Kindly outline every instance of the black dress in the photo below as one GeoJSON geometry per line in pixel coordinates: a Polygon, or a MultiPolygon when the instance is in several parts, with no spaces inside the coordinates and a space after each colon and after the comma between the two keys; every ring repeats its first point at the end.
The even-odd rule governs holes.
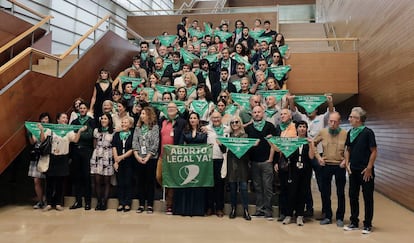
{"type": "Polygon", "coordinates": [[[94,112],[94,117],[96,118],[100,117],[103,113],[102,108],[103,102],[106,100],[112,100],[112,85],[110,82],[108,88],[105,90],[102,89],[100,84],[99,82],[95,84],[96,94],[96,98],[94,108],[93,106],[94,112]]]}
{"type": "MultiPolygon", "coordinates": [[[[173,208],[173,215],[192,216],[204,216],[206,207],[205,195],[206,193],[206,188],[202,187],[192,187],[188,188],[180,188],[174,189],[173,208]]],[[[182,141],[186,144],[206,144],[207,140],[207,134],[199,132],[196,133],[195,137],[192,137],[192,131],[185,131],[182,136],[182,141]]]]}

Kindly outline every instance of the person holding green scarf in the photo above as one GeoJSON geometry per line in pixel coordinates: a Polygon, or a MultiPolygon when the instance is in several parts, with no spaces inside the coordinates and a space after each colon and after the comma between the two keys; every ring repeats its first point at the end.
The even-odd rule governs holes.
{"type": "Polygon", "coordinates": [[[181,56],[179,51],[176,51],[172,53],[172,58],[173,62],[166,67],[165,70],[166,73],[170,74],[169,78],[172,80],[173,80],[178,77],[179,77],[183,74],[182,67],[182,63],[180,62],[181,56]]]}
{"type": "Polygon", "coordinates": [[[134,132],[132,144],[133,154],[136,160],[137,175],[138,181],[138,186],[139,206],[136,213],[142,213],[145,209],[145,202],[147,207],[147,213],[152,214],[153,210],[155,186],[155,181],[157,161],[159,145],[159,127],[158,127],[156,115],[152,107],[144,107],[141,113],[136,127],[134,132]]]}
{"type": "Polygon", "coordinates": [[[114,159],[114,168],[116,173],[117,183],[117,190],[119,205],[117,209],[118,212],[122,211],[127,212],[131,210],[132,196],[132,188],[133,168],[135,159],[133,158],[132,141],[133,136],[131,130],[134,120],[130,116],[121,118],[121,131],[115,133],[113,137],[112,144],[112,151],[114,159]]]}
{"type": "Polygon", "coordinates": [[[260,48],[258,52],[254,54],[251,60],[252,64],[253,62],[254,68],[255,70],[260,69],[259,62],[259,60],[263,59],[267,62],[265,63],[271,63],[271,59],[270,52],[269,44],[266,40],[262,40],[260,43],[260,48]]]}
{"type": "Polygon", "coordinates": [[[325,218],[319,223],[322,225],[332,224],[331,188],[333,186],[331,185],[332,177],[335,176],[335,184],[338,204],[336,214],[336,223],[338,227],[343,227],[345,223],[343,223],[345,211],[345,188],[346,180],[345,159],[344,154],[347,132],[340,127],[341,115],[337,112],[333,112],[329,115],[328,122],[328,127],[321,130],[314,140],[315,144],[322,144],[323,150],[323,154],[316,153],[315,156],[321,166],[323,167],[322,172],[322,200],[323,208],[325,208],[325,218]]]}
{"type": "Polygon", "coordinates": [[[201,84],[205,84],[208,88],[210,91],[213,83],[219,82],[219,75],[217,71],[214,69],[216,68],[215,65],[210,66],[210,62],[206,59],[201,59],[199,64],[200,66],[200,71],[198,75],[197,74],[198,83],[201,84]]]}
{"type": "Polygon", "coordinates": [[[366,116],[366,111],[359,107],[354,107],[349,115],[349,119],[352,129],[348,131],[346,142],[345,157],[345,162],[349,175],[349,195],[351,211],[350,224],[344,227],[345,231],[358,229],[359,219],[359,198],[360,190],[361,186],[364,200],[365,214],[365,218],[363,222],[362,234],[368,234],[372,232],[372,220],[374,212],[374,200],[373,196],[374,188],[374,179],[375,175],[374,170],[374,164],[377,154],[377,146],[374,132],[369,128],[365,126],[366,116]]]}
{"type": "Polygon", "coordinates": [[[243,34],[242,32],[243,28],[245,25],[243,21],[241,20],[236,20],[235,23],[235,29],[233,33],[233,38],[232,43],[234,44],[239,43],[240,40],[243,34]]]}
{"type": "MultiPolygon", "coordinates": [[[[187,123],[186,120],[181,117],[178,112],[178,107],[174,102],[170,102],[167,106],[167,116],[163,117],[159,120],[160,134],[160,145],[161,149],[159,158],[157,163],[156,178],[159,184],[162,185],[162,163],[163,145],[173,144],[179,146],[182,133],[187,123]]],[[[173,200],[174,190],[171,188],[165,188],[166,214],[170,215],[174,212],[172,211],[173,205],[173,200]]]]}
{"type": "Polygon", "coordinates": [[[217,71],[221,72],[222,68],[227,68],[228,72],[229,72],[229,76],[236,74],[236,66],[237,62],[231,58],[230,57],[230,49],[227,47],[226,47],[222,49],[221,53],[222,59],[221,57],[218,61],[217,71]]]}
{"type": "Polygon", "coordinates": [[[245,131],[248,135],[249,138],[261,139],[258,145],[253,147],[249,150],[249,155],[252,166],[252,178],[256,195],[256,212],[251,216],[258,217],[264,217],[268,220],[273,220],[272,197],[273,199],[273,169],[274,151],[270,146],[265,137],[277,135],[276,130],[272,123],[268,122],[264,119],[264,108],[258,104],[252,110],[253,122],[245,127],[245,131]]]}

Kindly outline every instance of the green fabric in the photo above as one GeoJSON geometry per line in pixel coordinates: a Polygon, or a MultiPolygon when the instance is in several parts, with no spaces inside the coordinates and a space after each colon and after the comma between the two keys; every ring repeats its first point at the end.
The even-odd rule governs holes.
{"type": "Polygon", "coordinates": [[[128,100],[132,98],[132,95],[128,93],[124,93],[126,94],[123,94],[123,98],[128,100]]]}
{"type": "Polygon", "coordinates": [[[191,107],[193,111],[197,113],[201,117],[205,114],[208,109],[209,105],[209,103],[207,101],[203,100],[193,100],[191,103],[191,107]]]}
{"type": "Polygon", "coordinates": [[[350,131],[350,142],[352,143],[361,132],[362,132],[365,127],[366,126],[362,125],[361,126],[353,128],[350,131]]]}
{"type": "Polygon", "coordinates": [[[106,79],[105,80],[101,79],[100,81],[99,79],[99,83],[109,83],[110,81],[106,79]]]}
{"type": "Polygon", "coordinates": [[[276,99],[276,101],[280,101],[284,95],[285,95],[290,91],[286,90],[262,90],[257,93],[263,97],[263,98],[267,98],[269,96],[274,96],[276,99]]]}
{"type": "Polygon", "coordinates": [[[174,93],[175,91],[175,87],[173,86],[160,85],[156,84],[155,87],[155,89],[161,93],[162,94],[166,92],[174,93]]]}
{"type": "Polygon", "coordinates": [[[311,113],[317,109],[320,105],[326,102],[326,96],[320,95],[316,95],[314,96],[295,96],[295,98],[294,99],[297,104],[304,108],[307,113],[311,113]]]}
{"type": "MultiPolygon", "coordinates": [[[[72,131],[78,130],[84,126],[80,125],[75,125],[61,124],[41,123],[41,125],[42,125],[44,129],[49,129],[55,134],[58,136],[63,137],[68,133],[72,131]]],[[[40,123],[40,122],[32,122],[26,121],[25,124],[26,129],[39,141],[40,141],[40,131],[37,126],[38,123],[40,123]]]]}
{"type": "Polygon", "coordinates": [[[173,61],[172,60],[168,58],[164,58],[163,61],[164,59],[163,70],[165,70],[166,69],[168,65],[173,64],[173,61]]]}
{"type": "Polygon", "coordinates": [[[232,33],[218,30],[215,30],[214,35],[219,37],[221,42],[225,42],[228,38],[232,37],[232,33]]]}
{"type": "Polygon", "coordinates": [[[90,119],[90,117],[86,115],[84,116],[78,116],[78,120],[82,126],[86,124],[85,123],[90,119]]]}
{"type": "Polygon", "coordinates": [[[252,95],[251,94],[237,93],[231,93],[231,97],[233,101],[239,104],[240,106],[245,108],[246,109],[250,109],[250,104],[249,100],[252,95]]]}
{"type": "Polygon", "coordinates": [[[237,92],[239,92],[241,89],[241,81],[239,80],[235,80],[230,82],[236,87],[237,92]]]}
{"type": "Polygon", "coordinates": [[[140,54],[141,60],[146,60],[148,56],[148,53],[146,52],[141,52],[140,54]]]}
{"type": "Polygon", "coordinates": [[[285,56],[288,49],[288,45],[287,44],[282,46],[281,46],[278,48],[280,53],[281,53],[282,57],[285,56]]]}
{"type": "Polygon", "coordinates": [[[145,135],[146,134],[148,133],[149,129],[148,125],[144,124],[141,126],[141,134],[145,135]]]}
{"type": "Polygon", "coordinates": [[[264,127],[266,122],[265,120],[260,120],[262,121],[253,121],[253,125],[256,130],[261,131],[262,131],[264,127]]]}
{"type": "Polygon", "coordinates": [[[162,78],[164,74],[165,68],[164,67],[160,70],[155,70],[155,73],[159,75],[159,77],[161,77],[162,78]]]}
{"type": "Polygon", "coordinates": [[[228,87],[228,82],[222,82],[221,80],[220,84],[221,82],[221,89],[222,91],[227,89],[228,87]]]}
{"type": "Polygon", "coordinates": [[[203,40],[201,39],[199,40],[198,40],[194,42],[190,43],[194,46],[200,46],[203,40]]]}
{"type": "Polygon", "coordinates": [[[108,129],[110,128],[106,127],[102,127],[101,130],[103,132],[108,132],[108,129]]]}
{"type": "Polygon", "coordinates": [[[174,63],[174,62],[170,65],[172,65],[172,68],[174,72],[176,72],[180,71],[181,67],[180,63],[178,62],[179,63],[174,63]]]}
{"type": "Polygon", "coordinates": [[[238,108],[238,107],[232,104],[230,104],[226,106],[226,109],[224,113],[226,114],[233,115],[235,114],[238,108]]]}
{"type": "Polygon", "coordinates": [[[130,83],[132,84],[132,88],[135,89],[140,85],[144,83],[145,81],[144,79],[140,78],[135,78],[126,76],[122,76],[120,77],[121,83],[131,82],[130,83]]]}
{"type": "Polygon", "coordinates": [[[250,29],[249,34],[252,38],[256,40],[263,34],[265,30],[259,30],[255,31],[251,30],[250,29]]]}
{"type": "Polygon", "coordinates": [[[168,47],[168,46],[172,46],[173,42],[177,39],[177,36],[175,35],[161,35],[156,38],[160,41],[161,45],[168,47]]]}
{"type": "Polygon", "coordinates": [[[216,53],[214,54],[210,54],[204,57],[204,59],[206,59],[210,62],[208,63],[218,62],[218,54],[216,53]]]}
{"type": "Polygon", "coordinates": [[[265,111],[266,117],[267,117],[271,118],[274,114],[278,112],[277,110],[267,109],[265,111]]]}
{"type": "MultiPolygon", "coordinates": [[[[168,104],[171,102],[161,102],[155,101],[157,102],[153,102],[149,103],[155,108],[164,113],[165,116],[167,116],[168,104]]],[[[185,102],[183,101],[173,101],[177,106],[178,111],[182,114],[184,112],[185,112],[186,107],[185,106],[185,102]]]]}
{"type": "Polygon", "coordinates": [[[235,32],[237,33],[235,34],[240,34],[242,32],[242,28],[236,28],[235,32]]]}
{"type": "MultiPolygon", "coordinates": [[[[229,69],[230,62],[228,61],[230,60],[226,60],[222,59],[221,62],[221,68],[225,68],[229,69]]],[[[232,70],[228,70],[229,72],[232,70]]]]}
{"type": "Polygon", "coordinates": [[[119,133],[120,139],[124,141],[128,139],[128,138],[131,134],[131,132],[129,131],[122,131],[120,132],[119,133]]]}
{"type": "Polygon", "coordinates": [[[204,36],[204,32],[199,31],[193,28],[189,28],[188,31],[191,37],[194,36],[195,36],[199,39],[203,38],[204,36]]]}
{"type": "Polygon", "coordinates": [[[286,129],[291,123],[291,121],[287,121],[289,122],[280,122],[279,125],[281,129],[281,131],[287,130],[286,129]]]}
{"type": "Polygon", "coordinates": [[[196,88],[196,87],[192,86],[194,87],[186,88],[187,92],[187,100],[190,95],[194,92],[195,92],[196,88]]]}
{"type": "Polygon", "coordinates": [[[201,72],[204,79],[207,79],[209,72],[207,71],[203,71],[205,70],[200,69],[200,73],[201,72]]]}
{"type": "Polygon", "coordinates": [[[163,186],[171,188],[205,187],[212,187],[214,184],[213,165],[213,161],[212,157],[213,153],[211,144],[199,145],[192,144],[190,145],[164,145],[164,150],[162,160],[162,170],[163,186]]]}
{"type": "Polygon", "coordinates": [[[232,137],[228,138],[224,137],[218,137],[217,139],[233,153],[237,158],[241,158],[247,151],[257,143],[258,139],[248,138],[242,138],[232,137]]]}
{"type": "Polygon", "coordinates": [[[211,36],[213,35],[213,31],[211,27],[208,23],[204,22],[204,33],[205,35],[209,35],[211,36]]]}
{"type": "Polygon", "coordinates": [[[139,92],[143,90],[147,92],[148,93],[148,97],[149,101],[152,101],[154,96],[155,91],[153,91],[155,90],[149,87],[144,87],[146,88],[139,88],[138,87],[137,92],[139,92]]]}
{"type": "Polygon", "coordinates": [[[236,53],[233,57],[234,60],[239,63],[244,63],[245,65],[246,70],[250,70],[251,66],[251,64],[241,56],[240,55],[236,53]]]}
{"type": "Polygon", "coordinates": [[[271,43],[272,39],[272,37],[268,36],[270,37],[260,37],[256,38],[257,42],[260,43],[263,41],[265,41],[267,44],[271,43]]]}
{"type": "Polygon", "coordinates": [[[291,70],[290,66],[279,66],[277,67],[268,67],[268,71],[269,70],[274,74],[275,78],[276,79],[280,81],[281,80],[282,80],[285,75],[291,70]]]}
{"type": "Polygon", "coordinates": [[[186,64],[191,64],[194,59],[198,59],[198,57],[190,52],[186,50],[183,48],[181,48],[180,51],[181,56],[186,64]]]}
{"type": "Polygon", "coordinates": [[[222,136],[223,136],[224,132],[224,128],[223,125],[221,125],[217,127],[212,126],[217,135],[222,136]]]}
{"type": "Polygon", "coordinates": [[[267,140],[277,146],[286,157],[288,157],[292,154],[302,145],[308,144],[308,142],[306,138],[290,138],[274,137],[270,137],[272,138],[267,138],[267,140]]]}

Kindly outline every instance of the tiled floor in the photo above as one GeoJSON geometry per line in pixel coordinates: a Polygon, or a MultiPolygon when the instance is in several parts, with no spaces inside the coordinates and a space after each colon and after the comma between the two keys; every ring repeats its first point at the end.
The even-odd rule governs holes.
{"type": "MultiPolygon", "coordinates": [[[[314,220],[306,222],[302,228],[294,224],[284,225],[275,221],[267,221],[263,219],[254,219],[249,222],[240,217],[231,220],[227,217],[219,218],[215,216],[205,217],[192,217],[170,216],[165,215],[158,210],[153,215],[143,214],[137,214],[134,210],[127,213],[118,212],[114,209],[103,211],[68,210],[67,204],[64,211],[60,212],[54,210],[47,212],[32,209],[31,206],[7,206],[0,209],[0,242],[118,242],[159,242],[172,243],[177,242],[181,243],[226,242],[248,243],[259,242],[358,242],[412,242],[412,237],[414,230],[414,213],[389,200],[380,194],[375,193],[375,202],[374,232],[369,235],[362,235],[361,231],[345,232],[335,224],[320,226],[318,221],[314,220]]],[[[348,201],[346,218],[349,218],[348,201]]]]}

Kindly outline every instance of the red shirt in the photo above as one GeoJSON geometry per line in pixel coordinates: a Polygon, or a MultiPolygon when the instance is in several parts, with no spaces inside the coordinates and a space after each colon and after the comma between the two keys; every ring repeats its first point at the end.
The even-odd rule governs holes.
{"type": "Polygon", "coordinates": [[[162,156],[163,152],[163,145],[174,144],[174,136],[173,127],[173,123],[167,120],[164,120],[162,124],[161,132],[161,152],[160,156],[162,156]]]}

